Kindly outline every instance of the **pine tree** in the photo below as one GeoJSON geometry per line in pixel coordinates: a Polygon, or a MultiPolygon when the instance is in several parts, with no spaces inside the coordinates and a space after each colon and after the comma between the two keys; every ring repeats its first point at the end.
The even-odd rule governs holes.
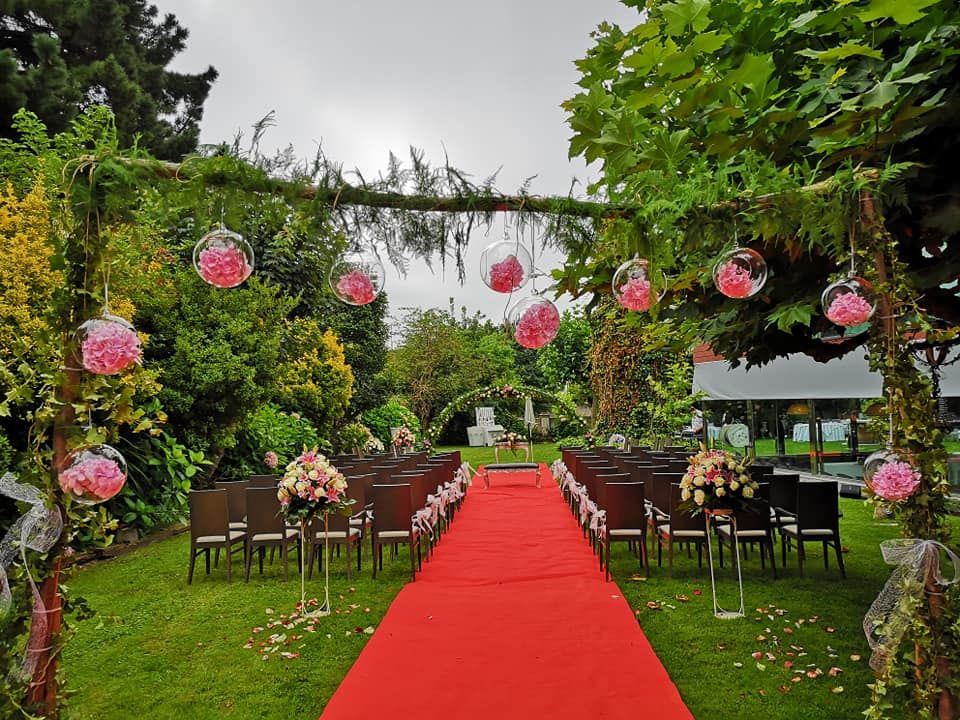
{"type": "Polygon", "coordinates": [[[174,57],[184,49],[188,33],[171,13],[160,17],[157,7],[140,0],[3,0],[0,9],[0,135],[9,136],[11,116],[22,106],[34,111],[52,131],[63,131],[71,119],[91,105],[106,104],[114,111],[121,141],[129,144],[138,133],[141,145],[158,157],[175,161],[196,148],[204,103],[218,72],[212,67],[199,74],[178,73],[166,69],[174,57]]]}

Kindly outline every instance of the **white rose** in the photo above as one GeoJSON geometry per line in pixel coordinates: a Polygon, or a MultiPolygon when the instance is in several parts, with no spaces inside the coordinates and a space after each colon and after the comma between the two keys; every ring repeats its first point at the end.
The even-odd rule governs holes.
{"type": "Polygon", "coordinates": [[[743,497],[748,499],[753,498],[754,492],[752,488],[748,485],[743,487],[742,493],[743,497]]]}
{"type": "Polygon", "coordinates": [[[736,462],[732,459],[727,461],[726,466],[728,469],[733,470],[736,468],[736,462]]]}
{"type": "Polygon", "coordinates": [[[726,490],[722,487],[718,487],[715,492],[716,496],[718,497],[722,497],[726,494],[726,490]]]}
{"type": "Polygon", "coordinates": [[[731,481],[729,486],[731,491],[736,491],[740,486],[740,485],[736,480],[732,480],[734,481],[731,481]]]}
{"type": "Polygon", "coordinates": [[[745,474],[741,474],[739,478],[741,483],[747,483],[749,480],[749,476],[745,474]]]}
{"type": "Polygon", "coordinates": [[[681,498],[684,502],[685,501],[689,500],[691,496],[691,491],[687,488],[683,488],[681,491],[681,498]]]}
{"type": "Polygon", "coordinates": [[[317,480],[319,477],[319,472],[316,470],[310,470],[307,474],[308,478],[312,480],[317,480]]]}
{"type": "Polygon", "coordinates": [[[705,481],[703,477],[698,477],[693,480],[693,485],[700,487],[704,485],[705,481]]]}
{"type": "Polygon", "coordinates": [[[705,501],[705,494],[703,490],[698,489],[694,493],[694,500],[697,505],[703,505],[705,501]]]}

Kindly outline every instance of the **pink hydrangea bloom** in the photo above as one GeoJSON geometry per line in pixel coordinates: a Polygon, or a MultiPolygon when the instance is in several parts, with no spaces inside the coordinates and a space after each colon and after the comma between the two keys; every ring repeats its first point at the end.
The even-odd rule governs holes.
{"type": "Polygon", "coordinates": [[[738,263],[733,261],[728,261],[721,266],[717,273],[717,286],[721,293],[728,297],[738,299],[748,297],[752,294],[754,288],[749,270],[738,263]]]}
{"type": "Polygon", "coordinates": [[[870,319],[873,309],[871,304],[857,293],[851,292],[846,292],[838,295],[831,303],[826,312],[827,318],[832,322],[843,327],[854,327],[862,324],[870,319]]]}
{"type": "Polygon", "coordinates": [[[650,307],[650,297],[651,283],[645,278],[640,277],[631,278],[619,288],[619,303],[628,310],[639,311],[647,311],[650,307]]]}
{"type": "Polygon", "coordinates": [[[115,374],[128,368],[140,359],[140,341],[135,331],[118,322],[104,321],[94,321],[93,327],[85,334],[81,344],[82,363],[85,369],[95,374],[108,375],[115,374]]]}
{"type": "Polygon", "coordinates": [[[357,269],[342,275],[337,282],[336,289],[343,296],[347,298],[356,305],[366,305],[373,301],[376,297],[376,292],[372,282],[368,275],[361,270],[357,269]]]}
{"type": "Polygon", "coordinates": [[[252,269],[244,252],[234,243],[224,245],[213,245],[200,252],[198,262],[199,272],[205,281],[219,288],[231,288],[240,284],[251,274],[252,269]]]}
{"type": "Polygon", "coordinates": [[[269,451],[265,454],[264,463],[267,467],[271,469],[275,469],[278,465],[279,459],[275,452],[269,451]]]}
{"type": "Polygon", "coordinates": [[[555,306],[548,302],[540,302],[533,305],[524,311],[517,324],[514,335],[517,342],[524,347],[535,349],[545,346],[556,336],[560,323],[560,316],[555,306]]]}
{"type": "Polygon", "coordinates": [[[64,492],[70,493],[78,497],[92,497],[98,500],[106,500],[114,496],[124,485],[126,477],[117,463],[109,459],[94,456],[76,463],[63,471],[59,475],[59,483],[64,492]]]}
{"type": "Polygon", "coordinates": [[[517,289],[522,286],[524,278],[524,269],[516,256],[511,254],[503,260],[492,265],[489,270],[489,274],[490,278],[489,285],[493,290],[503,293],[509,293],[517,289]]]}
{"type": "Polygon", "coordinates": [[[920,473],[907,462],[898,461],[884,463],[874,475],[871,482],[872,490],[880,497],[888,501],[897,501],[905,499],[914,493],[920,484],[920,473]]]}

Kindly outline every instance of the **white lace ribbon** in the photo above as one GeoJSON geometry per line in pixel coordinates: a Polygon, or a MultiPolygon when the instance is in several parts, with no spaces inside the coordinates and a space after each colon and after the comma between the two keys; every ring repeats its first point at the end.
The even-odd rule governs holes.
{"type": "Polygon", "coordinates": [[[6,613],[12,605],[12,595],[6,570],[18,553],[21,557],[33,597],[32,621],[26,656],[22,667],[23,677],[31,677],[36,667],[38,654],[47,649],[42,645],[46,642],[48,622],[46,609],[39,591],[29,569],[26,553],[28,549],[41,553],[49,551],[56,543],[62,534],[63,522],[59,509],[45,507],[41,490],[35,486],[18,483],[16,476],[6,472],[0,479],[0,494],[30,505],[30,509],[16,520],[0,542],[0,613],[6,613]]]}
{"type": "Polygon", "coordinates": [[[922,596],[928,574],[939,586],[947,586],[960,581],[960,557],[944,545],[936,541],[911,538],[885,540],[879,545],[885,562],[896,567],[882,590],[869,609],[863,621],[863,628],[873,653],[870,660],[870,666],[877,671],[883,670],[891,656],[895,655],[897,648],[913,619],[911,613],[905,608],[904,597],[910,591],[922,596]],[[947,580],[940,571],[940,554],[942,550],[953,565],[953,577],[947,580]]]}

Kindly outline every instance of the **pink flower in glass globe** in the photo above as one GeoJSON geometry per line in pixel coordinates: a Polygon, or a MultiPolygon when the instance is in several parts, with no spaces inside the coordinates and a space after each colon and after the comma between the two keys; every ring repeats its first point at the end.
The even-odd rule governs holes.
{"type": "Polygon", "coordinates": [[[716,284],[721,293],[728,297],[738,299],[749,297],[754,291],[754,283],[749,269],[734,261],[728,261],[718,269],[716,277],[716,284]]]}
{"type": "Polygon", "coordinates": [[[556,336],[560,323],[560,314],[554,305],[547,301],[540,301],[533,304],[523,311],[516,325],[514,333],[515,340],[523,347],[535,349],[545,346],[556,336]]]}
{"type": "Polygon", "coordinates": [[[649,310],[651,302],[650,296],[651,284],[645,277],[632,277],[620,287],[618,301],[625,309],[636,311],[645,311],[649,310]]]}
{"type": "Polygon", "coordinates": [[[197,264],[199,272],[205,281],[219,288],[232,288],[242,283],[252,272],[252,267],[248,261],[246,255],[241,248],[234,244],[213,244],[200,251],[197,264]]]}
{"type": "Polygon", "coordinates": [[[491,265],[489,271],[489,285],[493,290],[503,293],[509,293],[521,287],[524,280],[524,268],[516,256],[512,254],[501,261],[491,265]]]}
{"type": "Polygon", "coordinates": [[[920,485],[921,474],[907,462],[899,461],[892,461],[884,464],[876,471],[870,484],[874,493],[885,500],[893,502],[905,499],[914,493],[920,485]]]}
{"type": "Polygon", "coordinates": [[[111,375],[121,372],[139,361],[141,351],[140,340],[136,332],[126,322],[108,319],[94,319],[84,324],[81,345],[82,364],[87,371],[102,375],[111,375]]]}
{"type": "Polygon", "coordinates": [[[371,303],[376,297],[376,291],[370,278],[362,270],[356,269],[341,276],[336,285],[336,289],[338,293],[357,305],[365,305],[371,303]]]}
{"type": "MultiPolygon", "coordinates": [[[[117,460],[98,449],[82,451],[74,460],[71,465],[59,473],[58,480],[63,491],[84,502],[99,502],[110,499],[122,489],[126,479],[126,473],[117,460]]],[[[122,462],[122,457],[111,448],[112,453],[122,462]]],[[[107,445],[100,448],[105,450],[107,445]]]]}
{"type": "Polygon", "coordinates": [[[843,327],[855,327],[861,325],[869,320],[873,312],[873,308],[870,302],[855,292],[844,292],[837,295],[830,304],[826,312],[826,316],[831,322],[843,327]]]}

